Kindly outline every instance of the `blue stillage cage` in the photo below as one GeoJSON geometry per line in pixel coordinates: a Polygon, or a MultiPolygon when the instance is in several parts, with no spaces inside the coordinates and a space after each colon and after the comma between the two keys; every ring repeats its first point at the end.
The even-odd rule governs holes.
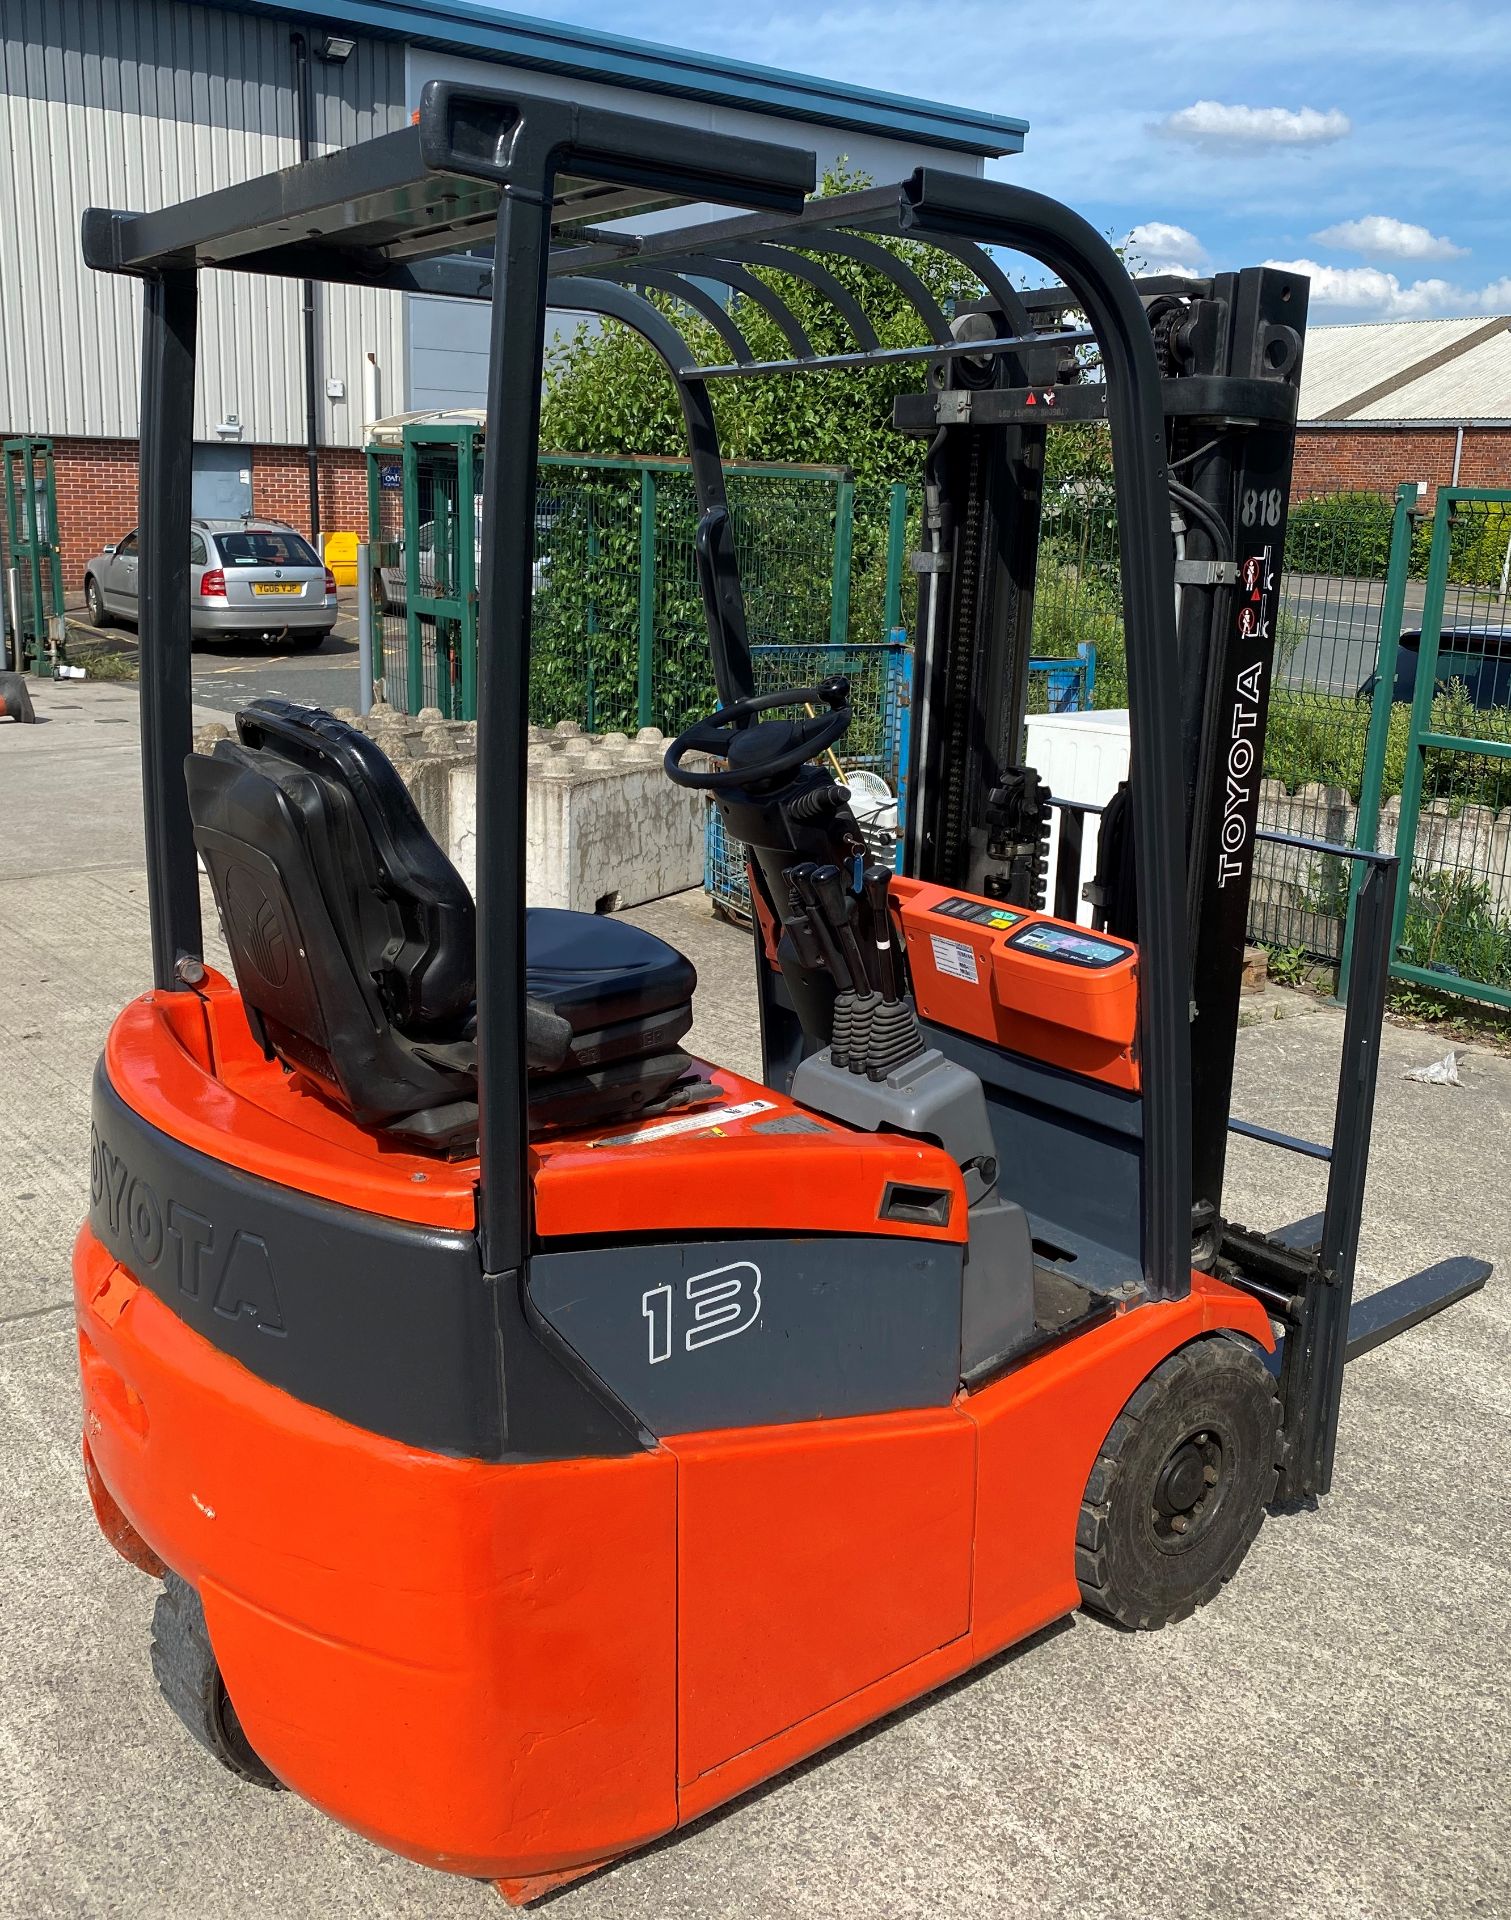
{"type": "Polygon", "coordinates": [[[1030,671],[1041,677],[1046,711],[1052,713],[1085,711],[1092,707],[1095,680],[1096,650],[1094,643],[1080,642],[1073,657],[1031,657],[1030,671]]]}
{"type": "MultiPolygon", "coordinates": [[[[844,774],[852,776],[852,806],[879,862],[894,865],[900,829],[900,779],[906,763],[906,715],[911,676],[911,648],[901,635],[880,643],[847,646],[760,644],[751,647],[752,674],[758,694],[789,686],[811,685],[840,673],[850,678],[851,726],[836,750],[844,774]]],[[[706,829],[704,888],[717,911],[747,921],[751,911],[744,846],[726,835],[717,809],[710,805],[706,829]]]]}
{"type": "MultiPolygon", "coordinates": [[[[905,811],[912,653],[905,631],[897,628],[885,643],[839,647],[758,644],[751,649],[753,676],[758,693],[813,683],[840,672],[851,679],[852,724],[837,752],[852,789],[852,807],[878,861],[894,868],[900,856],[905,811]]],[[[748,922],[751,911],[744,847],[727,836],[717,809],[710,804],[706,826],[704,888],[717,912],[748,922]]],[[[1047,712],[1081,711],[1091,706],[1095,671],[1095,647],[1083,642],[1072,658],[1032,658],[1029,670],[1042,681],[1047,712]]]]}

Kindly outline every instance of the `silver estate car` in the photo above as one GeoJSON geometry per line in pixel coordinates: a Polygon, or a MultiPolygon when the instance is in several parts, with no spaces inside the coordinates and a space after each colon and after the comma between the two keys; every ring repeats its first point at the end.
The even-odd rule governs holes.
{"type": "MultiPolygon", "coordinates": [[[[338,616],[336,580],[303,537],[289,525],[258,517],[230,520],[197,518],[192,522],[190,561],[191,626],[195,640],[240,637],[297,652],[316,650],[332,629],[338,616]]],[[[138,542],[135,530],[88,561],[83,582],[91,620],[99,628],[120,620],[135,622],[138,611],[138,542]]]]}

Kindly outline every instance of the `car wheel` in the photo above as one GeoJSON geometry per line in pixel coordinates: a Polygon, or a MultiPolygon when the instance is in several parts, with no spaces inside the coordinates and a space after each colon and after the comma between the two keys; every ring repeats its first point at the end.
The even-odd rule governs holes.
{"type": "Polygon", "coordinates": [[[85,595],[91,623],[95,628],[105,628],[112,624],[97,580],[91,575],[85,579],[85,595]]]}
{"type": "Polygon", "coordinates": [[[318,651],[328,636],[324,631],[315,633],[293,634],[285,635],[285,646],[290,653],[306,654],[318,651]]]}

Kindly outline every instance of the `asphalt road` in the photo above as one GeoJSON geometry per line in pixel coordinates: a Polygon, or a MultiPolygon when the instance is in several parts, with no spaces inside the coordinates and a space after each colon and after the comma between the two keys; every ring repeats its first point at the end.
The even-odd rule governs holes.
{"type": "MultiPolygon", "coordinates": [[[[1384,581],[1361,578],[1291,574],[1282,579],[1280,683],[1294,689],[1353,696],[1375,668],[1384,588],[1384,581]],[[1303,630],[1294,647],[1286,651],[1286,641],[1299,629],[1303,630]]],[[[1511,606],[1488,593],[1456,588],[1444,611],[1444,627],[1511,624],[1511,606]]],[[[1421,625],[1426,582],[1409,579],[1405,590],[1402,627],[1407,632],[1421,625]]]]}
{"type": "Polygon", "coordinates": [[[327,707],[357,706],[359,683],[355,608],[346,595],[334,630],[314,653],[289,654],[236,640],[197,643],[193,658],[193,693],[196,704],[229,712],[260,696],[281,695],[327,707]]]}

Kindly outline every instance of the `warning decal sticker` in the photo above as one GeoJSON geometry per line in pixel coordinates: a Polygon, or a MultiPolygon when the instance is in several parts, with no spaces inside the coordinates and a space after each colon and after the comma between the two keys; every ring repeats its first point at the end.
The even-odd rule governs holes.
{"type": "Polygon", "coordinates": [[[758,1099],[719,1108],[705,1109],[685,1117],[614,1136],[597,1139],[589,1143],[593,1148],[643,1143],[720,1127],[732,1121],[774,1110],[776,1102],[758,1099]]]}
{"type": "Polygon", "coordinates": [[[940,972],[966,981],[973,985],[979,983],[975,952],[968,944],[934,934],[930,936],[935,966],[940,972]]]}

